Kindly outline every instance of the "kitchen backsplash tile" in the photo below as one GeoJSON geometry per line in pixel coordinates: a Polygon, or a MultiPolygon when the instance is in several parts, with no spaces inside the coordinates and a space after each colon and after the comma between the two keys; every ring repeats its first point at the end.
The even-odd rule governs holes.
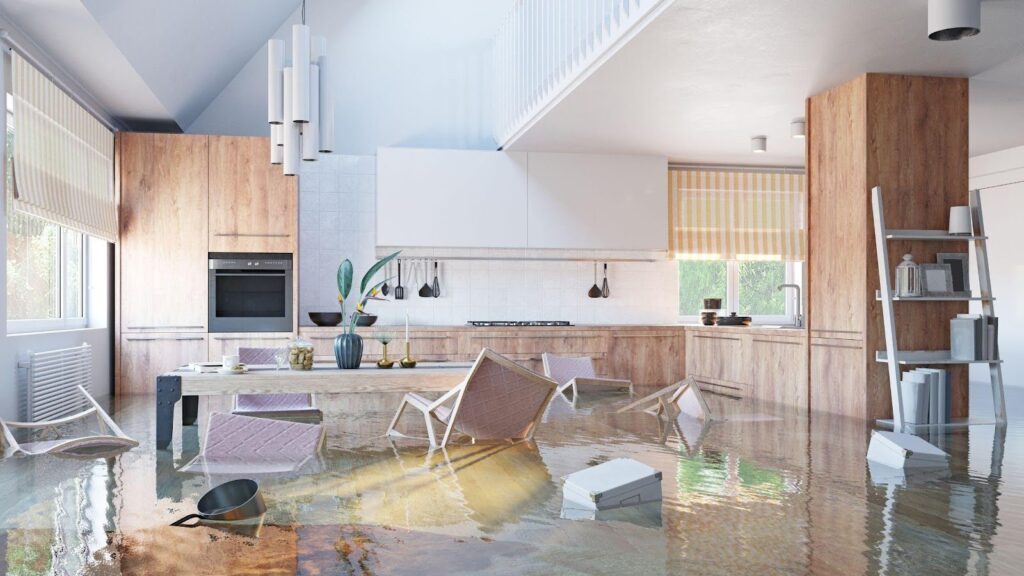
{"type": "MultiPolygon", "coordinates": [[[[425,277],[433,280],[432,264],[427,267],[427,275],[418,263],[411,269],[403,263],[403,283],[409,296],[405,301],[371,302],[369,310],[379,315],[381,324],[402,324],[407,312],[413,324],[460,325],[469,320],[567,320],[576,324],[658,324],[676,321],[676,267],[673,261],[610,263],[608,273],[611,295],[609,299],[591,299],[585,294],[594,281],[592,262],[482,261],[440,261],[441,298],[421,298],[416,294],[425,277]]],[[[303,162],[299,180],[299,301],[300,325],[310,325],[308,311],[337,311],[336,270],[345,257],[352,259],[358,280],[374,260],[376,210],[375,157],[323,154],[319,162],[303,162]]],[[[598,284],[603,273],[598,267],[598,284]]]]}

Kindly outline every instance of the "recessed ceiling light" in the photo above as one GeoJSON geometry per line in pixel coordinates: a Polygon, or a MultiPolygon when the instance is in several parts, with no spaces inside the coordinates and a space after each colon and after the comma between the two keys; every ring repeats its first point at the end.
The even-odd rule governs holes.
{"type": "Polygon", "coordinates": [[[806,132],[806,123],[804,118],[797,118],[791,122],[790,126],[791,130],[791,138],[801,139],[805,138],[806,132]]]}
{"type": "Polygon", "coordinates": [[[980,34],[980,21],[981,13],[980,0],[929,0],[928,7],[928,30],[930,39],[940,41],[952,41],[980,34]]]}
{"type": "Polygon", "coordinates": [[[766,152],[767,146],[767,137],[762,135],[760,136],[755,136],[751,138],[751,151],[754,153],[762,153],[766,152]]]}

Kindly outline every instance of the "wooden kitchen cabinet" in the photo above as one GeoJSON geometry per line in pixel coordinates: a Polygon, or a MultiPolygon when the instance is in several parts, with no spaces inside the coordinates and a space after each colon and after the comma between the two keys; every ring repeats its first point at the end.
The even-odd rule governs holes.
{"type": "Polygon", "coordinates": [[[221,360],[222,356],[236,354],[239,347],[260,348],[285,348],[293,338],[290,333],[214,333],[209,335],[208,360],[212,362],[221,360]]]}
{"type": "Polygon", "coordinates": [[[673,329],[669,331],[634,331],[626,332],[614,331],[608,334],[608,353],[601,375],[612,378],[627,379],[641,386],[666,386],[684,378],[683,369],[685,365],[684,335],[681,330],[673,329]]]}
{"type": "Polygon", "coordinates": [[[117,138],[120,200],[119,217],[120,233],[117,268],[120,332],[159,331],[206,331],[208,303],[208,246],[208,137],[174,134],[119,133],[117,138]]]}
{"type": "Polygon", "coordinates": [[[207,336],[203,334],[181,332],[177,333],[143,333],[122,335],[120,341],[120,384],[117,391],[119,396],[155,393],[155,379],[159,374],[170,371],[194,361],[203,361],[207,355],[207,336]]]}
{"type": "Polygon", "coordinates": [[[714,333],[686,331],[686,356],[687,376],[693,376],[699,383],[724,388],[724,392],[738,392],[745,393],[747,385],[743,370],[743,346],[741,341],[743,335],[730,332],[722,333],[714,333]]]}
{"type": "Polygon", "coordinates": [[[808,407],[808,358],[807,349],[803,337],[793,338],[756,334],[751,337],[749,360],[750,374],[748,391],[750,396],[757,399],[793,406],[808,407]]]}
{"type": "Polygon", "coordinates": [[[247,252],[292,253],[296,251],[298,207],[297,178],[284,176],[279,166],[270,164],[270,140],[262,137],[209,136],[209,252],[247,252]]]}

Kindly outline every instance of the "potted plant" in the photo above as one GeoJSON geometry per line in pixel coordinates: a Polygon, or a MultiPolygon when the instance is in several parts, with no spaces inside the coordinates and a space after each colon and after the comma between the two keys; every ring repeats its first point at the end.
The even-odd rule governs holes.
{"type": "MultiPolygon", "coordinates": [[[[361,336],[355,333],[357,321],[369,300],[384,300],[378,296],[381,286],[390,279],[388,278],[371,286],[372,279],[385,265],[397,256],[400,252],[396,252],[377,261],[364,275],[360,283],[359,293],[355,310],[349,319],[347,326],[344,332],[336,337],[334,348],[338,367],[344,369],[354,369],[360,367],[363,349],[361,336]]],[[[339,293],[338,297],[343,320],[346,316],[346,303],[352,290],[353,278],[353,265],[349,259],[345,259],[338,268],[337,279],[339,293]]]]}

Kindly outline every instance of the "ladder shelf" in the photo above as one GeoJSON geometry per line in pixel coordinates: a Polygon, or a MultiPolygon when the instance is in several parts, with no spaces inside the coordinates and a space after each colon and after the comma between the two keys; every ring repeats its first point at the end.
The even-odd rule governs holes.
{"type": "Polygon", "coordinates": [[[876,361],[887,365],[893,413],[892,420],[877,420],[876,424],[909,433],[932,430],[961,428],[966,426],[988,424],[1005,425],[1006,417],[1001,365],[1003,360],[992,359],[972,360],[953,359],[949,350],[901,351],[897,348],[897,329],[895,325],[894,302],[918,301],[943,302],[981,302],[983,316],[990,317],[995,316],[987,251],[987,237],[985,233],[979,190],[969,191],[969,204],[971,208],[973,235],[955,235],[943,230],[922,230],[890,229],[885,226],[881,187],[872,188],[872,199],[880,289],[876,293],[876,300],[881,302],[886,350],[876,352],[876,361]],[[993,398],[994,418],[990,420],[957,419],[945,424],[914,424],[906,422],[900,381],[900,367],[911,365],[947,366],[970,364],[988,364],[993,398]],[[943,296],[898,297],[893,290],[892,273],[888,256],[889,241],[900,242],[911,241],[968,242],[973,245],[979,280],[979,295],[968,294],[943,296]]]}

